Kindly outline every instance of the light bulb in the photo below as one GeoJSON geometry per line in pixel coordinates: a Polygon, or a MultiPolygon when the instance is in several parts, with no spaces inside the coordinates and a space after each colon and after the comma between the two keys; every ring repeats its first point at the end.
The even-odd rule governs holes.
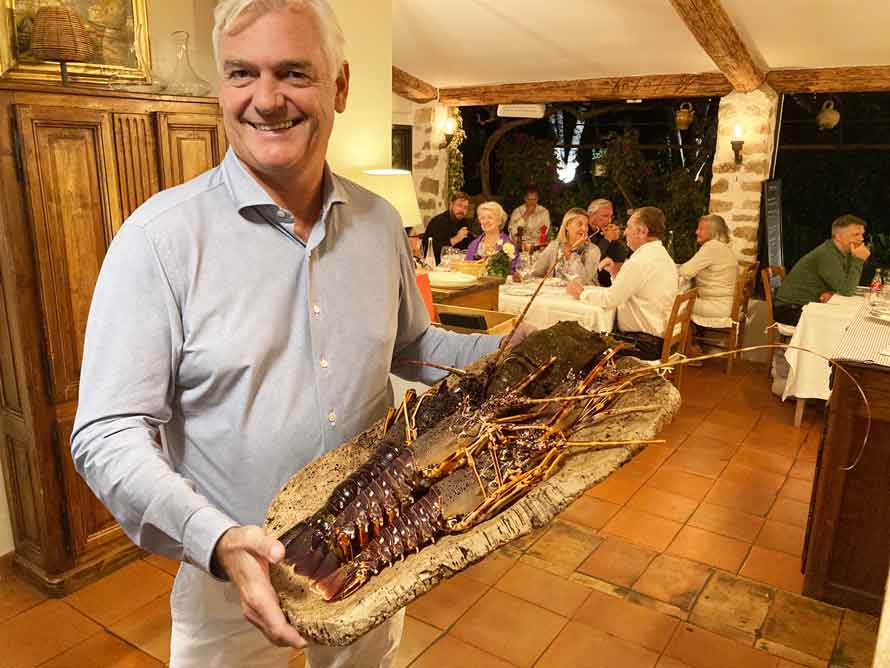
{"type": "Polygon", "coordinates": [[[741,124],[737,123],[736,123],[734,127],[733,135],[735,140],[741,140],[742,138],[742,128],[741,124]]]}
{"type": "Polygon", "coordinates": [[[455,131],[457,126],[457,122],[455,118],[449,115],[444,122],[444,134],[448,135],[452,135],[455,131]]]}

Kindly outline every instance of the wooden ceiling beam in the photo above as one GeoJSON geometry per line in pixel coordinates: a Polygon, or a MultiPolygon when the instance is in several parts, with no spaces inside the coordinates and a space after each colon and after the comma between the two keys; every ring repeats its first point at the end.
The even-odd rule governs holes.
{"type": "Polygon", "coordinates": [[[755,63],[747,47],[739,35],[719,0],[670,0],[676,11],[700,45],[737,91],[748,92],[754,90],[762,84],[766,75],[755,63]]]}
{"type": "Polygon", "coordinates": [[[713,96],[723,96],[732,91],[732,85],[722,73],[705,73],[701,74],[677,74],[589,79],[443,88],[439,89],[439,101],[448,106],[462,106],[519,103],[541,103],[594,100],[613,100],[713,96]]]}
{"type": "Polygon", "coordinates": [[[783,69],[770,71],[767,75],[767,83],[778,92],[799,93],[810,92],[817,93],[840,92],[877,92],[890,91],[890,65],[886,66],[867,66],[812,69],[783,69]]]}
{"type": "Polygon", "coordinates": [[[392,91],[397,95],[418,103],[425,103],[438,99],[438,89],[430,84],[402,70],[395,66],[392,66],[392,91]]]}

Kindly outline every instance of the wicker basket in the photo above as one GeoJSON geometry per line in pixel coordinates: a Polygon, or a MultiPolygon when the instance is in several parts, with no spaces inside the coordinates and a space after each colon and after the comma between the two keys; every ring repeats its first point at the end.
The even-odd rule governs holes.
{"type": "Polygon", "coordinates": [[[52,6],[54,7],[42,7],[38,10],[33,31],[31,50],[34,56],[43,60],[56,61],[84,61],[90,56],[92,49],[82,19],[77,13],[66,7],[52,6]]]}
{"type": "Polygon", "coordinates": [[[472,275],[477,277],[482,277],[487,275],[487,261],[485,258],[480,260],[473,261],[461,260],[453,261],[451,267],[454,271],[472,275]]]}

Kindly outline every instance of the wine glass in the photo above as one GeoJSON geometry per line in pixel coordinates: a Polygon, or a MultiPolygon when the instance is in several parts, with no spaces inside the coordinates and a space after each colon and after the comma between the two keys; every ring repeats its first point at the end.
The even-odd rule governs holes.
{"type": "Polygon", "coordinates": [[[450,271],[453,269],[454,255],[455,249],[449,246],[443,246],[440,255],[440,264],[439,269],[442,271],[450,271]]]}

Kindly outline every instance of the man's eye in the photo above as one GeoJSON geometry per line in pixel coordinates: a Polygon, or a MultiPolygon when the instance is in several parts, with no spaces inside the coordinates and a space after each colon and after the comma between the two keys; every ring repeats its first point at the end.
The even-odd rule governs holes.
{"type": "Polygon", "coordinates": [[[304,81],[308,78],[305,72],[292,70],[286,73],[286,79],[293,81],[304,81]]]}

